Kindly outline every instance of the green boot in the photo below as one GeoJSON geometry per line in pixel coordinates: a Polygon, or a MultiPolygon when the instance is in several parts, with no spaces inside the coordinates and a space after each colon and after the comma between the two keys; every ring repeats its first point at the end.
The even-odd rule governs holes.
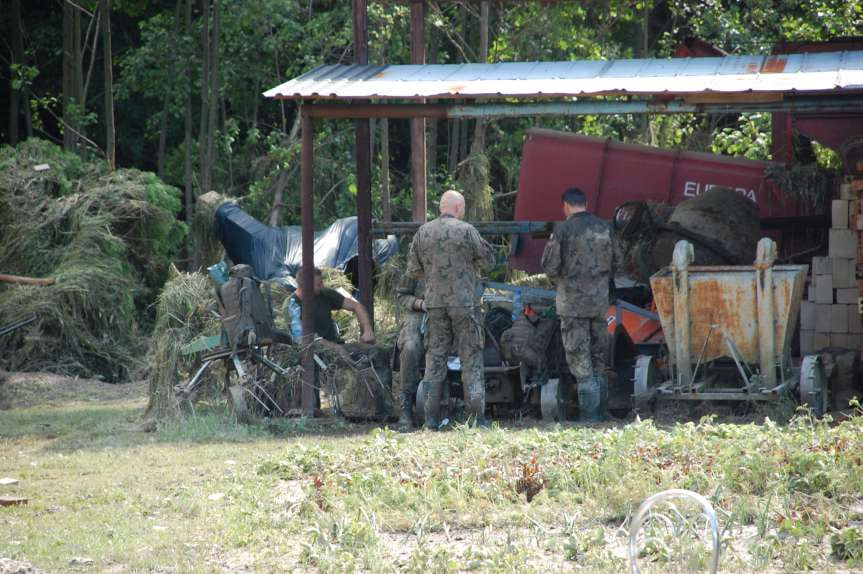
{"type": "Polygon", "coordinates": [[[412,412],[414,393],[401,393],[400,414],[398,421],[398,426],[400,430],[407,432],[415,428],[415,424],[412,412]]]}
{"type": "Polygon", "coordinates": [[[601,413],[601,385],[598,377],[591,376],[578,381],[577,390],[577,394],[579,406],[579,418],[580,422],[601,422],[602,418],[601,413]]]}

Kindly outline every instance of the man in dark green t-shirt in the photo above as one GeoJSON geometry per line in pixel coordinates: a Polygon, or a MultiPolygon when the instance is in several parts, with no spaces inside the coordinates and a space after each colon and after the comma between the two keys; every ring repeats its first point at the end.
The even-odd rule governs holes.
{"type": "MultiPolygon", "coordinates": [[[[350,297],[346,297],[337,291],[323,286],[323,280],[321,271],[314,267],[314,307],[313,311],[315,333],[326,340],[337,341],[339,336],[335,322],[332,317],[332,311],[342,309],[350,311],[356,315],[361,327],[360,341],[364,343],[373,344],[375,340],[375,335],[366,309],[362,304],[350,297]]],[[[302,311],[302,288],[298,287],[289,305],[291,330],[295,341],[300,341],[302,334],[301,315],[302,311]]],[[[300,268],[296,277],[298,284],[302,284],[303,269],[300,268]]]]}

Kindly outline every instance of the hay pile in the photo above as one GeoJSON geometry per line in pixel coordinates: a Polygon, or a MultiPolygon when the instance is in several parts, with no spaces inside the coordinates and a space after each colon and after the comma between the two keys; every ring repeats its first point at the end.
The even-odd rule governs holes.
{"type": "Polygon", "coordinates": [[[55,279],[50,286],[22,286],[0,283],[0,325],[36,313],[38,321],[0,340],[0,366],[12,370],[45,370],[115,381],[127,379],[144,347],[139,325],[167,273],[169,264],[183,240],[186,228],[175,218],[181,207],[179,190],[162,183],[155,175],[132,170],[109,172],[102,162],[87,162],[47,142],[31,139],[15,148],[0,148],[0,273],[55,279]]]}
{"type": "Polygon", "coordinates": [[[208,276],[202,273],[182,273],[174,270],[174,275],[166,284],[158,297],[156,319],[148,355],[149,404],[146,415],[156,418],[175,416],[179,411],[173,388],[190,377],[189,371],[194,365],[196,356],[181,354],[181,348],[198,337],[219,334],[221,330],[220,320],[210,311],[215,304],[208,276]]]}

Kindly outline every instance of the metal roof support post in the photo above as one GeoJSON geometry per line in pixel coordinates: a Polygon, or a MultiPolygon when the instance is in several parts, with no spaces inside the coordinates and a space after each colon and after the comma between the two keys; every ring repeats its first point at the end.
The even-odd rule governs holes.
{"type": "Polygon", "coordinates": [[[773,265],[777,256],[777,245],[771,238],[762,238],[758,243],[755,267],[757,272],[756,279],[757,313],[760,360],[761,381],[765,388],[772,388],[776,386],[776,358],[774,303],[773,272],[773,265]]]}
{"type": "MultiPolygon", "coordinates": [[[[427,215],[427,179],[426,120],[422,117],[416,117],[410,120],[411,154],[411,169],[413,193],[413,221],[425,222],[427,215]]],[[[425,35],[425,0],[411,0],[411,28],[410,32],[411,64],[426,64],[425,35]]],[[[420,102],[425,103],[426,99],[420,102]]]]}
{"type": "Polygon", "coordinates": [[[302,234],[302,266],[304,270],[301,286],[303,293],[303,306],[306,311],[302,314],[303,347],[302,364],[303,368],[302,411],[305,417],[314,417],[316,404],[316,386],[315,367],[312,344],[314,340],[314,315],[312,311],[314,303],[314,275],[311,271],[314,266],[314,207],[313,184],[314,155],[313,140],[313,119],[302,111],[301,134],[301,212],[302,234]]]}
{"type": "MultiPolygon", "coordinates": [[[[370,320],[374,325],[374,307],[372,277],[372,242],[371,231],[372,215],[371,182],[371,139],[370,120],[366,118],[356,119],[355,144],[355,157],[357,173],[357,197],[356,201],[358,224],[358,282],[360,302],[366,307],[370,320]]],[[[364,65],[368,63],[367,0],[353,0],[353,34],[355,63],[364,65]]]]}

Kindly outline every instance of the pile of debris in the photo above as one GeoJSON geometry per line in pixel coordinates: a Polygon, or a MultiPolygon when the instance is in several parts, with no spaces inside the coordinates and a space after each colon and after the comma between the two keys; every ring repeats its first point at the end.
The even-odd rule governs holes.
{"type": "Polygon", "coordinates": [[[0,325],[13,323],[25,316],[37,315],[36,321],[0,339],[0,366],[12,370],[45,370],[118,382],[127,378],[142,350],[141,320],[166,277],[170,262],[178,251],[185,237],[185,226],[175,218],[181,208],[180,191],[161,182],[155,175],[134,170],[109,171],[103,162],[85,161],[48,142],[32,139],[14,148],[0,148],[0,273],[39,279],[38,284],[0,283],[0,325]]]}

